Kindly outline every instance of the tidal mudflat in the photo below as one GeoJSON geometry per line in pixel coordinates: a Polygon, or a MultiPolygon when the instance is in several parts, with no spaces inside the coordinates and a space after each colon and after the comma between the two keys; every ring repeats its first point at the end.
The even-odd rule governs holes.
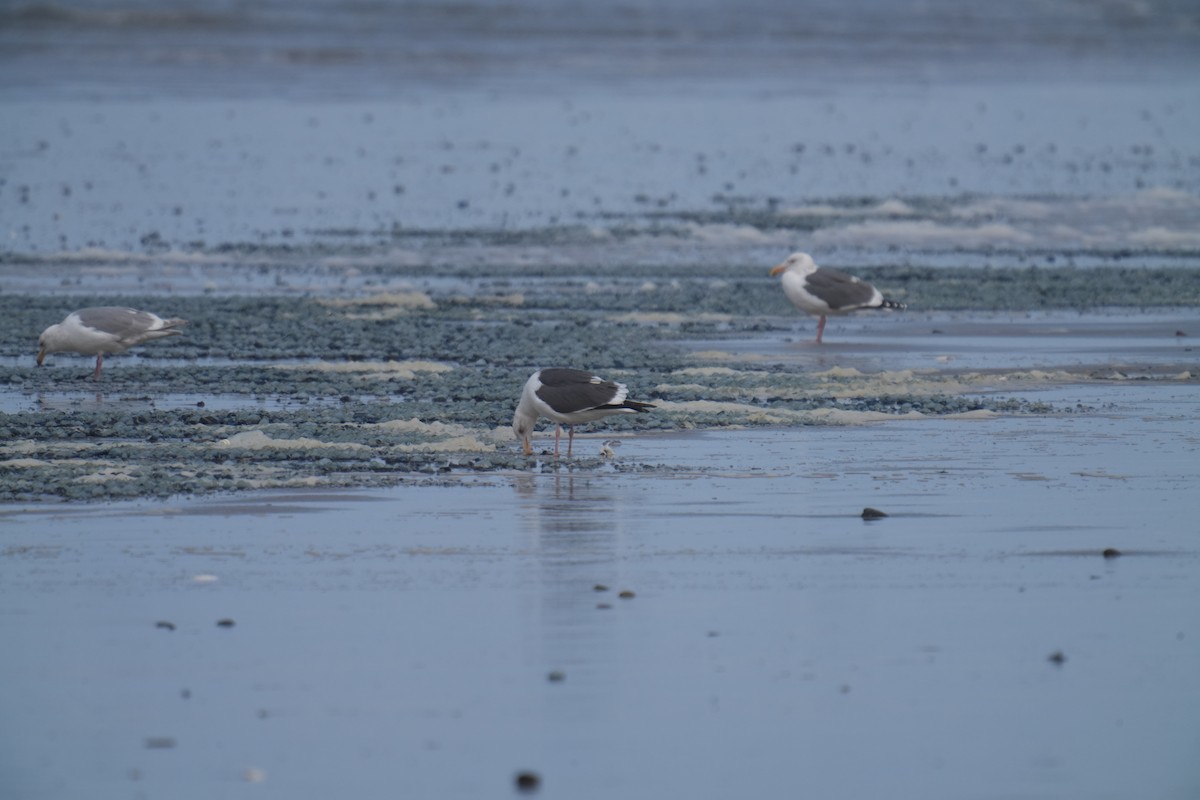
{"type": "Polygon", "coordinates": [[[1091,4],[829,3],[554,3],[201,4],[176,0],[112,10],[64,0],[0,11],[0,795],[6,798],[375,797],[661,797],[1194,798],[1200,791],[1200,546],[1194,521],[1200,372],[1200,116],[1195,9],[1188,3],[1091,4]],[[545,429],[527,460],[507,428],[522,382],[537,366],[585,366],[620,380],[659,409],[585,430],[570,462],[551,458],[545,429]],[[110,358],[96,383],[87,357],[57,354],[35,367],[36,334],[77,306],[122,303],[192,320],[185,335],[110,358]],[[765,272],[795,249],[869,279],[909,310],[830,320],[823,347],[765,272]]]}
{"type": "MultiPolygon", "coordinates": [[[[1173,332],[1188,319],[1165,315],[972,317],[982,331],[931,318],[946,334],[932,350],[859,321],[830,326],[842,343],[816,348],[799,327],[791,341],[722,340],[731,366],[682,367],[647,389],[683,399],[664,401],[659,428],[597,431],[577,440],[578,460],[523,459],[501,434],[466,460],[454,435],[480,438],[467,426],[423,436],[426,458],[406,461],[402,445],[359,444],[370,456],[308,441],[274,449],[261,440],[299,438],[267,403],[242,451],[214,434],[205,445],[261,480],[272,461],[291,479],[319,445],[325,479],[353,459],[429,465],[427,471],[386,469],[373,488],[260,490],[99,503],[28,502],[3,506],[0,596],[9,648],[0,663],[0,695],[13,731],[2,768],[17,797],[210,796],[213,792],[377,796],[402,786],[414,796],[465,797],[507,792],[521,770],[537,774],[545,797],[790,795],[799,785],[824,796],[1186,797],[1195,790],[1200,549],[1191,508],[1198,479],[1194,354],[1173,332]],[[747,384],[785,396],[790,402],[757,400],[747,384]],[[946,402],[950,408],[900,408],[906,403],[946,402]],[[785,388],[795,370],[811,381],[785,388]]],[[[71,414],[139,413],[153,427],[158,397],[94,398],[66,399],[71,414]]],[[[100,438],[111,472],[78,467],[83,487],[104,487],[142,465],[100,438]]],[[[356,425],[313,418],[312,430],[352,430],[356,425]]],[[[317,416],[349,404],[299,403],[317,416]]],[[[401,425],[362,421],[377,437],[401,425]]],[[[193,470],[208,456],[174,454],[193,470]]]]}

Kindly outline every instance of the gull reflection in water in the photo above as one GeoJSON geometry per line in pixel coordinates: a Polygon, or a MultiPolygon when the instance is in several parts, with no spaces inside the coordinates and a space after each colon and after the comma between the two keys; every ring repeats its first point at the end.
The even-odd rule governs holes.
{"type": "Polygon", "coordinates": [[[618,622],[627,606],[616,597],[619,589],[622,542],[631,505],[625,493],[629,485],[611,476],[525,474],[512,478],[518,501],[519,528],[525,539],[524,548],[532,554],[526,583],[539,608],[527,617],[536,628],[529,636],[540,641],[544,670],[565,672],[572,690],[561,694],[561,701],[578,714],[580,702],[587,706],[589,714],[603,714],[604,698],[612,688],[603,677],[612,674],[618,622]]]}
{"type": "Polygon", "coordinates": [[[90,398],[86,392],[75,395],[64,391],[52,393],[38,392],[35,399],[37,410],[50,411],[101,410],[114,404],[105,401],[105,394],[101,391],[95,391],[90,398]]]}

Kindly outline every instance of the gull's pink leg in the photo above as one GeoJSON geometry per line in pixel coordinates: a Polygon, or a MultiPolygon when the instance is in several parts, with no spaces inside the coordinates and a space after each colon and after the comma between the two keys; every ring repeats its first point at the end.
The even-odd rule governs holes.
{"type": "Polygon", "coordinates": [[[568,426],[569,442],[568,447],[568,451],[567,455],[569,459],[572,456],[573,440],[574,431],[573,426],[568,426]]]}
{"type": "Polygon", "coordinates": [[[103,361],[103,353],[99,353],[97,356],[96,366],[95,367],[93,379],[97,382],[100,378],[103,361]]]}
{"type": "Polygon", "coordinates": [[[559,456],[559,443],[561,432],[561,426],[556,424],[555,451],[554,455],[555,455],[556,460],[559,456]]]}
{"type": "Polygon", "coordinates": [[[826,322],[826,316],[821,314],[820,318],[817,332],[816,343],[822,343],[822,337],[826,322]]]}

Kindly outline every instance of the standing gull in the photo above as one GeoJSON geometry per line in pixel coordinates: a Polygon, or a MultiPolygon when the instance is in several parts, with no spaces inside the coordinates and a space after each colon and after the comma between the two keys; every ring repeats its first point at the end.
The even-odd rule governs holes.
{"type": "Polygon", "coordinates": [[[821,343],[827,315],[843,315],[859,309],[905,309],[904,304],[885,298],[874,286],[856,277],[835,269],[818,267],[808,253],[798,252],[789,256],[787,260],[771,269],[769,274],[773,277],[782,274],[782,286],[785,294],[794,305],[801,310],[820,317],[817,332],[816,343],[821,343]]]}
{"type": "Polygon", "coordinates": [[[105,354],[120,353],[133,346],[156,339],[181,334],[180,328],[188,323],[185,319],[163,319],[153,313],[122,307],[89,307],[71,313],[60,323],[49,326],[40,334],[37,365],[42,366],[47,353],[68,351],[88,355],[95,354],[97,358],[93,378],[99,381],[105,354]]]}
{"type": "Polygon", "coordinates": [[[641,413],[656,407],[652,404],[627,400],[627,387],[623,384],[605,380],[586,371],[566,368],[538,369],[525,384],[513,420],[513,430],[522,445],[525,455],[532,455],[531,435],[538,418],[545,417],[556,423],[555,457],[558,457],[561,426],[567,425],[569,440],[567,457],[571,456],[573,441],[573,425],[598,420],[613,414],[624,413],[641,413]]]}

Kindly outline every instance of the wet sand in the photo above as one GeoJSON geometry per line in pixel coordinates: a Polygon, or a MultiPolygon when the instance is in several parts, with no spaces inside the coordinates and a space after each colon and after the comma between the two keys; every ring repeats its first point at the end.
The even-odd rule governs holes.
{"type": "Polygon", "coordinates": [[[1200,555],[1191,506],[1200,472],[1194,435],[1180,435],[1179,422],[1195,409],[1191,387],[1105,385],[1054,389],[1046,400],[1100,409],[1090,414],[896,421],[883,425],[641,435],[620,441],[621,460],[697,465],[697,469],[645,476],[587,471],[514,472],[370,490],[250,493],[204,499],[5,509],[0,589],[7,643],[0,683],[8,725],[23,732],[6,747],[0,767],[16,797],[188,797],[264,791],[276,797],[329,795],[474,797],[506,794],[517,769],[538,771],[546,797],[788,796],[798,788],[823,797],[1188,797],[1200,785],[1193,764],[1200,714],[1194,687],[1200,664],[1200,555]],[[863,507],[882,509],[888,517],[864,522],[863,507]]]}
{"type": "Polygon", "coordinates": [[[0,505],[0,620],[8,645],[0,663],[0,702],[10,731],[0,768],[14,797],[392,796],[508,796],[520,769],[537,772],[543,797],[791,796],[799,789],[824,797],[1190,797],[1200,784],[1192,759],[1200,734],[1195,675],[1200,674],[1200,550],[1192,508],[1198,479],[1195,320],[1187,308],[1139,311],[929,312],[834,319],[817,348],[811,319],[789,314],[701,326],[699,339],[677,322],[631,321],[632,331],[655,330],[632,373],[661,407],[641,430],[602,424],[576,438],[577,459],[554,462],[544,428],[535,459],[523,459],[502,427],[514,401],[501,388],[520,368],[429,371],[394,365],[407,387],[340,399],[357,372],[322,368],[311,383],[288,373],[336,363],[271,358],[249,369],[232,357],[197,368],[169,353],[115,358],[106,392],[63,374],[89,371],[69,356],[38,372],[14,356],[7,428],[28,425],[30,455],[16,454],[7,478],[87,488],[93,503],[30,501],[0,505]],[[175,462],[200,475],[228,474],[240,492],[94,503],[126,486],[141,494],[170,487],[175,462]],[[102,432],[124,424],[166,439],[161,447],[102,432]],[[441,400],[421,383],[453,379],[441,400]],[[320,488],[254,490],[275,480],[320,488]],[[409,415],[458,419],[440,429],[409,415]],[[433,405],[409,406],[414,388],[433,405]]]}

